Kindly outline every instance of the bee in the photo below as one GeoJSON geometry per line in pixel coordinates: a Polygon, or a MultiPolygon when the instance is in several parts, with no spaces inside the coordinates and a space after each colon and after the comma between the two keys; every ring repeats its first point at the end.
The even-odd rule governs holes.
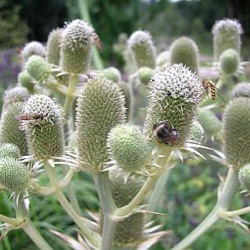
{"type": "Polygon", "coordinates": [[[93,28],[91,35],[92,41],[95,46],[100,50],[102,49],[102,45],[101,40],[99,36],[95,31],[93,28]]]}
{"type": "Polygon", "coordinates": [[[161,121],[154,124],[153,128],[153,132],[155,136],[159,142],[164,143],[170,145],[174,145],[178,144],[179,140],[179,133],[176,129],[171,127],[168,121],[161,121]]]}
{"type": "Polygon", "coordinates": [[[17,116],[16,115],[16,119],[20,120],[21,121],[30,121],[39,120],[43,120],[44,116],[43,114],[39,113],[23,113],[21,114],[17,116]]]}
{"type": "Polygon", "coordinates": [[[214,100],[215,100],[216,96],[219,96],[222,101],[225,102],[225,101],[219,94],[218,89],[212,81],[208,79],[204,80],[202,82],[203,89],[204,88],[209,99],[214,100]]]}

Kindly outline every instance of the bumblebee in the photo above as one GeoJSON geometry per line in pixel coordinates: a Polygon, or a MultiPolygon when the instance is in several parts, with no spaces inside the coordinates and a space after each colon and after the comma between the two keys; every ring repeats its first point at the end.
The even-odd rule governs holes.
{"type": "Polygon", "coordinates": [[[168,121],[161,121],[154,124],[153,129],[154,136],[155,136],[160,143],[164,143],[168,145],[174,145],[178,144],[179,138],[179,133],[176,129],[171,127],[168,121]]]}

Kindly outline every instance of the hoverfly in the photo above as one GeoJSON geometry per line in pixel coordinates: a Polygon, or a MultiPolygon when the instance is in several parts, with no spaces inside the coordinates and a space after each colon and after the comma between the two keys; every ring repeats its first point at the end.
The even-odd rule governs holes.
{"type": "Polygon", "coordinates": [[[202,85],[206,92],[208,98],[212,100],[215,100],[216,96],[219,96],[222,101],[225,102],[225,100],[219,95],[218,90],[218,89],[212,81],[208,79],[202,81],[202,85]]]}
{"type": "Polygon", "coordinates": [[[23,113],[21,114],[17,116],[16,115],[16,119],[20,120],[21,121],[30,121],[39,120],[43,120],[44,116],[43,114],[39,113],[23,113]]]}
{"type": "Polygon", "coordinates": [[[153,127],[153,132],[155,136],[159,142],[164,143],[170,145],[175,145],[178,143],[179,139],[179,132],[174,128],[172,128],[168,122],[169,121],[162,121],[155,123],[153,127]]]}

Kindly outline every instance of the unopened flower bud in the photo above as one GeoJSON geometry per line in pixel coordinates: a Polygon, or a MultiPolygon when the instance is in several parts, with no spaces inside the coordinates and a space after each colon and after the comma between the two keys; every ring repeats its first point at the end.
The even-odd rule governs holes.
{"type": "Polygon", "coordinates": [[[11,157],[17,159],[21,157],[20,149],[15,145],[10,143],[5,143],[7,144],[3,144],[0,148],[0,158],[11,157]]]}
{"type": "Polygon", "coordinates": [[[119,83],[121,80],[121,74],[119,70],[113,67],[108,67],[110,68],[107,68],[100,72],[107,78],[107,79],[116,83],[119,83]]]}
{"type": "Polygon", "coordinates": [[[203,141],[204,137],[204,130],[200,123],[198,121],[194,121],[192,126],[191,129],[189,137],[189,140],[196,141],[194,142],[201,143],[203,141]]]}
{"type": "Polygon", "coordinates": [[[141,83],[147,86],[150,80],[154,73],[154,70],[150,68],[147,67],[143,67],[139,69],[138,70],[137,74],[139,79],[141,83]]]}
{"type": "Polygon", "coordinates": [[[248,97],[249,99],[250,95],[250,83],[244,82],[240,83],[238,83],[233,89],[231,92],[231,99],[241,97],[248,97]]]}
{"type": "Polygon", "coordinates": [[[33,92],[34,90],[34,78],[30,76],[30,75],[26,70],[21,72],[20,72],[18,76],[18,83],[23,87],[27,88],[29,92],[33,92]]]}
{"type": "Polygon", "coordinates": [[[250,165],[249,163],[243,166],[239,169],[239,175],[238,173],[239,180],[242,186],[249,191],[250,191],[250,165]]]}

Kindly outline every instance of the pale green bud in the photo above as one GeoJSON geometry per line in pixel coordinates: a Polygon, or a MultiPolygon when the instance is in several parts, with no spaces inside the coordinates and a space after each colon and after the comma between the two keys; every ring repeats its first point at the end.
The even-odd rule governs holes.
{"type": "Polygon", "coordinates": [[[249,191],[250,191],[250,165],[249,163],[243,166],[239,169],[239,173],[238,174],[239,180],[242,186],[249,191]]]}
{"type": "Polygon", "coordinates": [[[0,158],[11,157],[17,159],[21,157],[20,149],[15,145],[11,143],[5,143],[7,144],[3,144],[0,148],[0,158]]]}
{"type": "Polygon", "coordinates": [[[139,69],[138,70],[137,74],[139,79],[141,83],[147,86],[150,80],[154,73],[154,70],[150,68],[147,67],[143,67],[139,69]]]}
{"type": "Polygon", "coordinates": [[[64,139],[63,122],[64,120],[62,107],[57,104],[49,97],[45,95],[36,95],[31,96],[23,108],[22,112],[23,118],[19,118],[22,120],[22,127],[25,132],[28,143],[30,153],[34,154],[35,158],[42,159],[60,156],[63,154],[65,142],[64,139]]]}
{"type": "Polygon", "coordinates": [[[237,72],[240,65],[240,59],[239,55],[237,51],[233,49],[226,49],[228,50],[224,50],[220,56],[219,60],[220,70],[223,74],[228,76],[233,75],[237,72]]]}
{"type": "Polygon", "coordinates": [[[146,67],[155,68],[156,64],[156,55],[155,48],[153,44],[152,38],[149,32],[138,30],[133,33],[130,37],[128,41],[128,47],[137,68],[146,67]]]}
{"type": "Polygon", "coordinates": [[[0,158],[0,185],[1,185],[10,190],[10,191],[17,192],[17,193],[25,190],[28,186],[30,182],[31,178],[31,173],[29,167],[21,163],[16,159],[11,157],[7,157],[5,158],[0,158]]]}
{"type": "Polygon", "coordinates": [[[0,138],[1,144],[10,143],[11,143],[17,146],[20,150],[22,156],[24,156],[28,155],[28,148],[26,139],[25,134],[20,128],[20,122],[18,119],[18,117],[21,112],[24,102],[14,102],[6,108],[2,114],[1,121],[0,134],[0,138]]]}
{"type": "Polygon", "coordinates": [[[51,31],[48,37],[47,46],[47,59],[48,63],[55,65],[59,65],[60,57],[60,48],[62,36],[62,32],[63,30],[59,28],[58,28],[51,31]]]}
{"type": "Polygon", "coordinates": [[[51,69],[49,64],[47,63],[45,59],[40,57],[41,56],[34,55],[32,56],[31,56],[26,64],[26,69],[27,71],[30,75],[32,77],[39,82],[43,82],[47,80],[50,75],[50,73],[51,69]]]}
{"type": "Polygon", "coordinates": [[[135,173],[141,170],[146,167],[149,163],[151,155],[151,150],[149,142],[139,127],[127,124],[120,124],[113,128],[110,132],[108,136],[107,143],[111,160],[113,160],[115,165],[119,168],[128,173],[135,173]]]}
{"type": "Polygon", "coordinates": [[[198,120],[205,132],[208,136],[212,136],[217,134],[221,132],[223,125],[222,123],[211,110],[207,109],[200,109],[198,113],[198,120]]]}
{"type": "Polygon", "coordinates": [[[44,47],[40,42],[34,41],[25,45],[25,46],[22,50],[21,55],[22,59],[22,63],[25,64],[32,55],[37,55],[43,58],[45,58],[46,54],[46,51],[44,47]]]}
{"type": "Polygon", "coordinates": [[[102,167],[102,165],[108,161],[108,151],[106,143],[107,136],[110,130],[117,125],[125,122],[125,102],[124,97],[118,85],[101,76],[97,76],[86,83],[80,93],[77,102],[76,125],[76,140],[78,148],[80,160],[82,163],[82,167],[90,171],[95,171],[102,167]]]}
{"type": "Polygon", "coordinates": [[[23,87],[27,88],[29,90],[27,91],[33,92],[34,90],[34,78],[30,76],[30,75],[26,70],[21,72],[18,75],[18,83],[23,87]]]}
{"type": "Polygon", "coordinates": [[[224,129],[223,138],[223,145],[224,153],[226,157],[228,163],[234,166],[239,168],[246,164],[250,162],[250,156],[249,152],[250,144],[250,131],[249,127],[250,115],[250,99],[243,97],[238,97],[230,101],[226,108],[224,112],[223,122],[224,126],[223,131],[224,129]]]}
{"type": "Polygon", "coordinates": [[[93,28],[83,20],[79,20],[77,19],[66,25],[63,31],[61,43],[61,50],[60,65],[63,71],[77,74],[81,73],[85,73],[88,69],[90,64],[90,54],[91,44],[93,36],[93,28]]]}
{"type": "Polygon", "coordinates": [[[199,60],[199,55],[198,48],[195,42],[191,39],[187,37],[180,37],[174,41],[170,48],[170,63],[173,64],[177,63],[181,63],[185,65],[190,69],[193,71],[198,72],[199,60]]]}
{"type": "Polygon", "coordinates": [[[201,143],[203,141],[204,137],[204,130],[202,126],[198,121],[194,121],[192,126],[191,129],[189,137],[189,139],[198,143],[201,143]]]}
{"type": "Polygon", "coordinates": [[[248,97],[249,99],[250,95],[250,83],[242,82],[243,83],[238,83],[233,89],[231,92],[231,99],[241,97],[248,97]]]}
{"type": "Polygon", "coordinates": [[[119,83],[121,80],[121,74],[119,70],[114,67],[110,67],[108,68],[107,68],[101,71],[101,72],[107,79],[116,83],[119,83]]]}
{"type": "Polygon", "coordinates": [[[25,102],[29,99],[30,95],[27,88],[21,86],[17,86],[7,90],[4,92],[3,103],[3,109],[5,109],[12,104],[18,102],[25,102]]]}
{"type": "Polygon", "coordinates": [[[185,66],[182,64],[175,64],[154,74],[149,84],[148,104],[146,120],[144,126],[145,133],[150,138],[154,136],[153,129],[154,125],[161,121],[167,121],[171,128],[177,130],[178,134],[178,140],[174,143],[169,143],[170,145],[181,146],[185,142],[189,135],[190,131],[196,112],[198,105],[201,101],[204,90],[197,75],[185,66]]]}
{"type": "Polygon", "coordinates": [[[157,66],[162,67],[164,67],[170,65],[170,52],[168,51],[162,51],[157,57],[156,62],[157,66]]]}
{"type": "Polygon", "coordinates": [[[227,50],[228,49],[235,49],[240,55],[241,43],[241,35],[243,32],[241,25],[237,20],[229,19],[224,19],[216,22],[212,28],[213,40],[214,60],[219,62],[219,58],[223,51],[227,50]]]}

